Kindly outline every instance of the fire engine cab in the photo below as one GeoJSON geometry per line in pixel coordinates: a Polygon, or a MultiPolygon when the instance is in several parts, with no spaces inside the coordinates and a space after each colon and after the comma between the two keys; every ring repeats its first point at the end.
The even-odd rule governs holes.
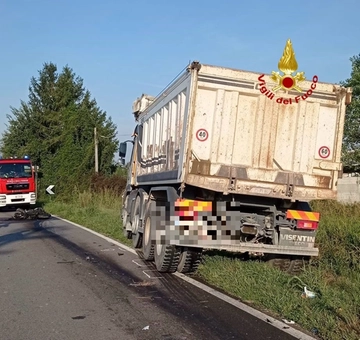
{"type": "Polygon", "coordinates": [[[19,158],[13,157],[6,159],[2,159],[0,155],[0,207],[20,206],[29,207],[36,204],[36,175],[35,170],[29,157],[19,158]]]}

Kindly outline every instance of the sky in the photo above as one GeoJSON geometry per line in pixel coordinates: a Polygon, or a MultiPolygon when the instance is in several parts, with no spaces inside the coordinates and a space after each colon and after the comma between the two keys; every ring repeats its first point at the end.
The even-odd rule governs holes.
{"type": "Polygon", "coordinates": [[[28,90],[31,77],[37,77],[45,62],[54,62],[61,70],[66,64],[84,80],[84,86],[89,90],[101,109],[106,111],[118,128],[117,138],[121,141],[130,137],[135,125],[132,109],[132,102],[143,93],[157,95],[190,61],[197,60],[201,63],[264,73],[269,73],[276,68],[287,40],[291,39],[299,67],[307,75],[317,75],[320,81],[337,83],[350,77],[351,67],[350,57],[360,54],[359,0],[297,1],[243,1],[185,0],[173,2],[162,0],[145,1],[137,0],[85,0],[0,0],[0,134],[5,130],[10,106],[19,107],[21,100],[28,101],[28,90]]]}

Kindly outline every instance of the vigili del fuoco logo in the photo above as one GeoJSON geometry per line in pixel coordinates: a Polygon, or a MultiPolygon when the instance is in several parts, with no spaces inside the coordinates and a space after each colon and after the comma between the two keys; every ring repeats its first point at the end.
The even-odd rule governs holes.
{"type": "Polygon", "coordinates": [[[260,92],[266,96],[271,100],[275,99],[278,104],[290,104],[297,103],[310,97],[315,89],[318,81],[318,78],[315,74],[312,79],[312,83],[309,89],[305,93],[299,86],[305,79],[305,72],[295,72],[298,70],[298,66],[290,38],[288,39],[282,56],[278,64],[279,72],[272,71],[272,75],[269,78],[277,84],[270,90],[267,86],[265,79],[264,81],[265,74],[262,74],[258,79],[260,83],[260,92]],[[294,90],[300,93],[299,95],[294,98],[275,97],[276,93],[281,89],[287,91],[294,90]]]}

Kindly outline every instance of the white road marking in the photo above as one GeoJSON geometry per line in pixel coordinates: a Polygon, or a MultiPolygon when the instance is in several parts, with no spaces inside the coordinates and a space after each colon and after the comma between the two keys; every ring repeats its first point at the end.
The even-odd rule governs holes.
{"type": "Polygon", "coordinates": [[[140,265],[142,264],[137,263],[137,261],[133,260],[131,261],[137,265],[137,266],[142,267],[147,267],[144,265],[140,265]]]}
{"type": "Polygon", "coordinates": [[[162,276],[151,276],[145,272],[152,272],[155,270],[143,270],[143,273],[150,279],[162,279],[162,276]]]}
{"type": "Polygon", "coordinates": [[[142,272],[149,278],[151,278],[150,275],[149,275],[144,271],[142,272]]]}
{"type": "MultiPolygon", "coordinates": [[[[316,338],[310,336],[280,321],[269,316],[264,313],[257,310],[253,308],[210,287],[180,273],[176,272],[172,274],[179,278],[216,297],[223,301],[228,303],[237,308],[244,311],[253,316],[277,328],[282,331],[287,333],[296,338],[300,340],[316,340],[316,338]]],[[[133,254],[137,254],[135,250],[119,242],[83,226],[78,224],[55,215],[51,215],[58,219],[80,228],[93,234],[133,254]]],[[[146,275],[150,278],[151,277],[144,273],[146,275]]]]}
{"type": "Polygon", "coordinates": [[[154,272],[154,270],[145,270],[143,271],[142,271],[147,277],[153,279],[157,278],[160,279],[164,277],[152,276],[151,276],[145,272],[154,272]]]}

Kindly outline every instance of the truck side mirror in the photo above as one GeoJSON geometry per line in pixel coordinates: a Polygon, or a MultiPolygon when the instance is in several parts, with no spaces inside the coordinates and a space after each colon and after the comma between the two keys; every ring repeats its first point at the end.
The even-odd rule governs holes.
{"type": "Polygon", "coordinates": [[[122,142],[121,144],[120,142],[119,153],[119,157],[121,158],[125,158],[127,149],[127,146],[126,142],[122,142]]]}

